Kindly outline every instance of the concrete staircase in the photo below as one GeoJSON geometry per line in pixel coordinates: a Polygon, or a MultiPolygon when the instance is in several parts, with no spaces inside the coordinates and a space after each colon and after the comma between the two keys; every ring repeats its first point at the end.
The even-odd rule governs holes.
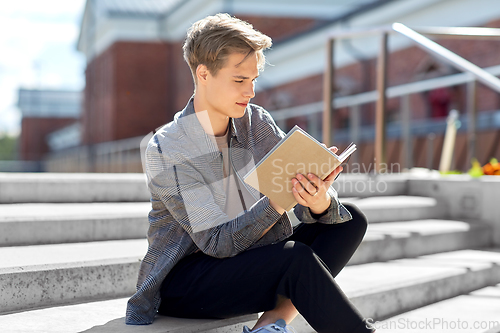
{"type": "MultiPolygon", "coordinates": [[[[194,320],[160,317],[150,326],[126,326],[123,320],[127,299],[134,291],[140,262],[146,251],[147,214],[150,207],[143,174],[0,174],[0,327],[2,332],[72,333],[77,332],[144,332],[150,333],[183,332],[241,332],[243,324],[250,325],[257,319],[257,314],[223,320],[194,320]]],[[[500,250],[492,245],[492,224],[473,218],[450,218],[449,203],[440,198],[409,195],[408,178],[400,176],[386,178],[387,188],[383,193],[358,193],[354,191],[344,191],[342,201],[355,203],[368,217],[370,224],[364,240],[347,267],[335,279],[367,319],[377,327],[377,332],[422,332],[422,321],[435,332],[445,332],[444,325],[468,325],[467,330],[448,330],[463,332],[500,332],[500,250]]],[[[314,332],[300,315],[292,324],[299,333],[314,332]]],[[[357,178],[342,176],[339,183],[357,178]]]]}

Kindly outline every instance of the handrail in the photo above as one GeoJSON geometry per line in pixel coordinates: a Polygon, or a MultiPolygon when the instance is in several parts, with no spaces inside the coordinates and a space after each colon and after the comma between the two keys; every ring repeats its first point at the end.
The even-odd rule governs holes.
{"type": "Polygon", "coordinates": [[[478,27],[413,27],[412,29],[419,33],[424,35],[443,36],[462,39],[500,39],[500,29],[496,28],[478,27]]]}
{"type": "MultiPolygon", "coordinates": [[[[422,35],[443,36],[465,39],[473,38],[475,39],[479,38],[490,39],[500,39],[500,28],[474,27],[439,27],[420,26],[411,28],[413,30],[422,35]]],[[[386,25],[384,26],[365,28],[353,28],[349,30],[338,31],[328,34],[328,39],[344,39],[360,37],[364,37],[368,35],[378,35],[382,33],[396,33],[397,31],[393,29],[392,25],[386,25]]]]}
{"type": "MultiPolygon", "coordinates": [[[[424,92],[439,88],[454,86],[474,81],[475,77],[469,73],[459,73],[440,77],[413,82],[390,87],[387,88],[387,98],[399,97],[410,94],[424,92]]],[[[305,116],[317,113],[322,112],[323,102],[315,102],[306,104],[272,111],[270,112],[274,120],[282,120],[299,116],[305,116]]],[[[372,91],[360,93],[353,95],[337,97],[332,101],[332,105],[338,108],[355,106],[377,101],[377,90],[372,91]]],[[[488,67],[483,69],[492,75],[500,76],[500,65],[488,67]]]]}
{"type": "Polygon", "coordinates": [[[414,41],[417,45],[427,51],[429,51],[444,61],[457,68],[470,73],[476,77],[481,82],[496,91],[500,93],[500,80],[482,69],[451,51],[433,41],[412,29],[400,23],[395,23],[391,26],[394,30],[414,41]]]}
{"type": "MultiPolygon", "coordinates": [[[[390,33],[398,33],[408,38],[421,48],[462,71],[474,76],[474,80],[467,85],[467,110],[471,123],[475,124],[476,112],[476,79],[496,91],[500,93],[500,80],[486,71],[431,40],[422,34],[459,38],[469,38],[473,37],[498,39],[500,35],[500,29],[491,28],[419,28],[411,29],[400,23],[394,23],[389,28],[385,26],[377,28],[370,28],[363,31],[359,29],[339,32],[329,35],[327,42],[327,56],[324,85],[323,111],[323,142],[329,146],[332,133],[330,119],[333,109],[338,106],[332,98],[333,83],[335,72],[333,63],[335,40],[377,34],[381,35],[380,46],[377,64],[377,90],[362,96],[357,95],[358,103],[365,102],[375,98],[376,102],[375,145],[375,168],[377,172],[382,169],[386,161],[385,116],[386,100],[388,96],[387,79],[388,37],[390,33]],[[420,32],[415,31],[420,29],[420,32]]],[[[473,156],[475,144],[475,128],[471,128],[468,134],[469,157],[473,156]]]]}

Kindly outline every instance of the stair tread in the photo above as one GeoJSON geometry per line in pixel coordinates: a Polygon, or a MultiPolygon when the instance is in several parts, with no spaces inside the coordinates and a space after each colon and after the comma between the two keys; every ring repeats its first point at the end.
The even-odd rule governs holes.
{"type": "MultiPolygon", "coordinates": [[[[12,246],[65,243],[140,238],[146,234],[147,226],[147,217],[151,207],[149,202],[118,202],[116,203],[31,203],[3,204],[0,219],[0,246],[12,246]],[[34,233],[25,233],[26,229],[39,231],[34,233]]],[[[391,222],[407,220],[405,214],[414,219],[442,218],[438,205],[430,206],[429,200],[422,201],[420,197],[403,198],[396,196],[382,201],[392,205],[370,203],[364,199],[359,199],[357,203],[364,210],[369,221],[379,223],[386,221],[391,222]],[[372,208],[363,207],[362,202],[367,202],[372,208]],[[420,206],[416,204],[424,204],[427,206],[420,206]],[[393,203],[399,201],[399,205],[393,203]]],[[[291,212],[292,218],[292,223],[298,223],[291,212]]]]}
{"type": "Polygon", "coordinates": [[[25,173],[14,173],[0,172],[0,182],[18,183],[16,182],[24,183],[28,182],[52,181],[64,183],[65,182],[74,180],[83,182],[96,181],[102,182],[107,180],[112,181],[118,180],[123,181],[145,182],[145,175],[142,173],[50,173],[52,172],[34,173],[27,172],[25,173]]]}
{"type": "MultiPolygon", "coordinates": [[[[113,203],[28,203],[6,204],[2,204],[2,213],[0,216],[0,222],[13,221],[26,221],[50,219],[89,218],[97,216],[128,216],[131,214],[143,216],[149,212],[151,205],[149,202],[117,202],[113,203]]],[[[387,209],[388,206],[396,209],[403,207],[427,207],[436,205],[436,200],[433,198],[429,198],[409,196],[394,196],[390,197],[356,198],[342,198],[339,200],[352,202],[362,209],[387,209]]]]}
{"type": "Polygon", "coordinates": [[[110,321],[124,316],[127,298],[120,298],[120,299],[92,302],[73,305],[56,306],[50,308],[40,309],[4,315],[0,316],[0,327],[9,327],[11,333],[74,333],[89,329],[97,325],[102,325],[110,321]]]}
{"type": "Polygon", "coordinates": [[[423,207],[434,206],[437,204],[437,200],[434,198],[417,196],[399,195],[397,196],[373,196],[364,198],[352,197],[340,198],[340,201],[346,201],[354,203],[361,208],[369,208],[369,209],[385,207],[391,207],[395,208],[402,207],[423,207]]]}
{"type": "Polygon", "coordinates": [[[98,217],[146,217],[151,207],[150,202],[133,202],[129,203],[38,203],[2,204],[2,212],[0,216],[0,222],[14,222],[46,220],[91,219],[98,217]]]}
{"type": "MultiPolygon", "coordinates": [[[[17,267],[35,265],[41,265],[98,260],[132,257],[142,258],[145,254],[147,249],[147,239],[132,239],[130,240],[118,240],[100,241],[77,243],[34,245],[22,246],[0,247],[0,268],[17,267]]],[[[428,219],[416,221],[369,224],[367,232],[363,241],[368,242],[382,238],[388,241],[392,238],[412,237],[417,234],[422,235],[429,235],[466,232],[474,228],[489,228],[486,224],[453,220],[428,219]]]]}
{"type": "Polygon", "coordinates": [[[386,262],[379,262],[348,266],[343,269],[336,278],[337,283],[339,284],[349,297],[351,297],[368,292],[391,289],[421,282],[429,281],[457,275],[463,274],[469,271],[475,271],[489,268],[495,265],[500,265],[500,249],[483,249],[479,250],[461,250],[422,256],[416,258],[391,260],[386,262]]]}
{"type": "MultiPolygon", "coordinates": [[[[130,240],[115,240],[78,243],[35,245],[22,246],[0,247],[0,268],[18,267],[36,265],[49,265],[73,262],[80,262],[111,259],[132,257],[141,258],[145,255],[147,248],[147,239],[132,239],[130,240]]],[[[373,240],[384,239],[389,242],[391,238],[409,238],[415,235],[429,235],[466,232],[474,228],[488,228],[486,224],[453,220],[429,219],[416,221],[380,223],[369,225],[363,242],[369,242],[373,240]]]]}
{"type": "Polygon", "coordinates": [[[370,223],[404,221],[435,218],[445,218],[449,212],[447,206],[435,198],[416,196],[396,195],[394,196],[374,196],[362,198],[356,197],[350,197],[340,198],[341,203],[353,203],[364,213],[370,223]]]}
{"type": "MultiPolygon", "coordinates": [[[[83,332],[136,333],[162,333],[174,329],[178,329],[182,332],[192,332],[188,328],[199,326],[206,327],[209,322],[214,326],[226,323],[258,319],[256,314],[222,320],[218,319],[188,319],[160,316],[150,325],[139,326],[125,325],[124,315],[128,298],[117,299],[84,303],[80,304],[59,306],[4,315],[0,317],[0,327],[9,327],[11,333],[72,333],[83,332]]],[[[194,328],[193,332],[203,332],[194,328]]]]}
{"type": "Polygon", "coordinates": [[[366,238],[375,237],[382,235],[389,235],[395,237],[400,237],[409,236],[413,233],[416,233],[420,235],[430,235],[460,232],[466,232],[475,228],[488,228],[488,224],[474,221],[456,220],[434,219],[424,219],[420,220],[393,222],[370,224],[368,226],[366,238]]]}
{"type": "Polygon", "coordinates": [[[71,202],[149,202],[149,195],[146,183],[146,179],[144,174],[107,174],[91,173],[87,174],[55,173],[0,173],[0,203],[71,202]]]}
{"type": "Polygon", "coordinates": [[[425,330],[432,330],[432,332],[445,332],[460,331],[474,333],[483,333],[496,327],[500,333],[500,319],[498,315],[500,312],[500,283],[499,285],[486,287],[472,292],[435,303],[395,316],[379,322],[371,321],[380,333],[392,333],[401,332],[414,333],[421,332],[425,330]]]}
{"type": "Polygon", "coordinates": [[[147,249],[147,239],[135,239],[133,240],[101,241],[96,242],[80,243],[41,245],[5,247],[0,247],[0,269],[5,270],[6,269],[30,266],[57,265],[72,263],[77,263],[110,260],[121,258],[129,258],[132,262],[145,256],[147,249]]]}

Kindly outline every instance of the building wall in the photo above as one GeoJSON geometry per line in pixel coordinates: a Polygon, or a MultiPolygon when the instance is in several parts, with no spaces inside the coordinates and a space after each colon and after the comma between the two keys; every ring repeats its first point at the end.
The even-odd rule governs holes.
{"type": "Polygon", "coordinates": [[[21,131],[19,153],[19,157],[21,160],[32,161],[40,161],[44,155],[50,151],[45,137],[52,132],[77,122],[77,119],[73,118],[45,118],[23,117],[21,124],[21,131]]]}
{"type": "Polygon", "coordinates": [[[192,75],[189,67],[184,60],[182,46],[183,42],[179,42],[175,43],[172,43],[171,50],[171,58],[172,60],[171,65],[174,75],[172,78],[173,82],[172,89],[173,98],[174,102],[172,110],[174,113],[183,109],[194,92],[194,84],[192,75]]]}
{"type": "Polygon", "coordinates": [[[144,135],[172,119],[175,100],[173,91],[175,70],[171,63],[170,44],[159,42],[117,42],[97,57],[87,66],[84,110],[83,115],[83,144],[90,144],[117,140],[144,135]]]}
{"type": "Polygon", "coordinates": [[[82,109],[82,125],[83,130],[82,137],[82,144],[88,144],[102,142],[108,140],[112,137],[111,118],[113,95],[112,91],[113,83],[113,72],[114,65],[111,51],[108,50],[94,59],[88,64],[85,72],[86,80],[86,85],[84,91],[84,101],[82,109]]]}
{"type": "Polygon", "coordinates": [[[309,30],[325,22],[324,20],[308,18],[279,17],[259,16],[236,14],[235,16],[252,24],[254,28],[267,35],[272,38],[274,43],[277,42],[282,41],[288,38],[309,30]]]}
{"type": "Polygon", "coordinates": [[[122,43],[114,44],[113,50],[116,55],[115,96],[116,103],[114,113],[116,139],[122,139],[147,134],[157,127],[171,120],[173,115],[171,108],[173,101],[171,87],[172,72],[176,69],[169,66],[171,60],[169,44],[161,43],[122,43]]]}

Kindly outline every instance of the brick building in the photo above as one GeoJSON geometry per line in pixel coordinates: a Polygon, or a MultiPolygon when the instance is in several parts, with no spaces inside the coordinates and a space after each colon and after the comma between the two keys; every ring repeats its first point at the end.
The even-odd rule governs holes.
{"type": "MultiPolygon", "coordinates": [[[[257,0],[158,0],[121,2],[109,0],[87,0],[77,47],[87,57],[86,84],[82,118],[82,144],[89,145],[144,135],[172,119],[173,114],[182,108],[193,91],[191,74],[183,59],[181,46],[187,29],[193,22],[205,16],[219,12],[228,12],[251,23],[259,30],[273,38],[273,48],[266,53],[269,64],[256,83],[257,94],[253,101],[272,111],[299,106],[312,107],[322,101],[323,72],[325,67],[326,37],[334,32],[351,28],[362,28],[386,25],[397,21],[412,26],[477,26],[500,27],[500,8],[495,0],[432,0],[410,1],[372,0],[332,1],[328,0],[303,1],[257,0]]],[[[379,44],[377,38],[367,37],[337,43],[335,58],[337,70],[335,88],[336,97],[370,91],[375,88],[375,67],[379,44]]],[[[455,69],[441,63],[403,38],[391,37],[388,76],[388,87],[430,78],[457,73],[455,69]]],[[[465,84],[410,95],[412,122],[427,121],[432,118],[439,122],[453,107],[463,115],[466,109],[465,84]]],[[[500,42],[488,40],[439,39],[439,43],[481,67],[500,65],[500,42]]],[[[479,156],[482,163],[491,155],[500,156],[500,146],[495,142],[500,122],[495,120],[480,130],[477,138],[488,137],[487,144],[480,144],[479,156]]],[[[285,131],[297,123],[317,137],[321,138],[321,106],[316,114],[278,121],[285,131]]],[[[500,109],[500,96],[480,84],[476,108],[493,119],[500,118],[491,113],[500,109]]],[[[336,130],[335,143],[341,146],[349,140],[347,129],[351,120],[349,108],[336,109],[332,119],[332,127],[336,130]]],[[[414,165],[436,167],[445,123],[441,120],[434,145],[435,156],[431,162],[427,161],[419,149],[415,149],[414,165]]],[[[373,137],[364,130],[359,142],[361,159],[366,162],[373,160],[373,137]]],[[[397,124],[400,117],[401,99],[388,99],[386,112],[389,123],[397,124]]],[[[374,127],[374,103],[361,105],[361,126],[374,127]]],[[[389,135],[389,161],[399,161],[401,148],[397,135],[393,138],[389,135]]],[[[426,139],[423,135],[414,137],[414,147],[419,148],[426,139]]],[[[456,153],[461,166],[467,164],[464,153],[456,153]]],[[[457,145],[463,148],[466,140],[459,135],[457,145]]]]}
{"type": "MultiPolygon", "coordinates": [[[[78,49],[87,55],[86,83],[84,109],[82,117],[83,131],[82,143],[91,144],[122,139],[146,134],[155,128],[171,120],[175,112],[182,109],[193,90],[192,78],[188,67],[182,57],[182,44],[185,32],[191,23],[197,19],[191,8],[197,8],[214,13],[222,10],[230,2],[218,1],[137,1],[135,5],[110,1],[89,1],[86,5],[78,45],[78,49]],[[182,26],[175,23],[184,15],[182,26]],[[220,10],[215,10],[214,5],[220,7],[220,10]]],[[[264,16],[250,13],[237,15],[242,19],[249,21],[257,28],[277,41],[292,37],[323,25],[334,15],[338,15],[342,12],[324,15],[325,8],[332,12],[332,8],[327,1],[319,1],[315,8],[309,10],[307,17],[297,17],[296,13],[309,6],[301,5],[299,1],[290,1],[294,17],[264,16]]],[[[233,1],[231,6],[237,10],[238,5],[265,6],[265,2],[233,1]]],[[[357,10],[359,3],[348,7],[342,11],[357,10]]],[[[280,13],[282,6],[269,7],[275,12],[280,13]]],[[[375,2],[363,0],[354,2],[364,3],[375,2]]]]}
{"type": "Polygon", "coordinates": [[[41,90],[19,89],[19,95],[18,106],[21,111],[22,116],[19,155],[19,160],[30,161],[40,161],[50,150],[48,138],[49,134],[78,122],[80,117],[82,97],[81,92],[71,91],[49,90],[41,90]]]}

